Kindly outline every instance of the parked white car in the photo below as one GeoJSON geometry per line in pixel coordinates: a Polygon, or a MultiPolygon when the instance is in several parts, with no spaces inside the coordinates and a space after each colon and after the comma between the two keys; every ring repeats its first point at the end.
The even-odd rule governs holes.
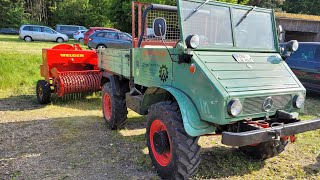
{"type": "Polygon", "coordinates": [[[88,31],[86,30],[79,30],[73,34],[73,37],[75,40],[80,42],[83,43],[84,37],[84,33],[88,31]]]}
{"type": "Polygon", "coordinates": [[[23,25],[20,27],[19,34],[19,38],[24,40],[28,42],[39,40],[42,41],[55,41],[59,43],[62,43],[68,41],[69,39],[67,35],[59,33],[52,29],[46,26],[34,25],[23,25]]]}

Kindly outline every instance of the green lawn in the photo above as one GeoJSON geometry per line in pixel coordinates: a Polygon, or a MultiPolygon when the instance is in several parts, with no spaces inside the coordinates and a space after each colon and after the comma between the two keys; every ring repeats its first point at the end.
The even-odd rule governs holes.
{"type": "MultiPolygon", "coordinates": [[[[40,78],[39,66],[41,62],[41,49],[51,47],[57,44],[52,42],[34,42],[28,43],[17,39],[17,36],[8,36],[0,35],[0,153],[0,180],[4,175],[4,179],[144,179],[157,179],[151,166],[144,138],[145,128],[145,118],[129,110],[128,123],[125,130],[112,131],[105,127],[102,119],[100,94],[76,100],[72,97],[68,100],[57,99],[47,106],[42,106],[37,104],[34,92],[36,82],[40,78]]],[[[225,146],[220,143],[220,137],[201,137],[199,143],[202,147],[202,160],[199,170],[193,179],[320,179],[320,130],[299,134],[296,142],[287,146],[286,151],[276,157],[263,161],[257,161],[249,158],[235,148],[225,146]]],[[[301,116],[302,119],[320,118],[320,95],[308,94],[306,105],[306,113],[301,116]]]]}

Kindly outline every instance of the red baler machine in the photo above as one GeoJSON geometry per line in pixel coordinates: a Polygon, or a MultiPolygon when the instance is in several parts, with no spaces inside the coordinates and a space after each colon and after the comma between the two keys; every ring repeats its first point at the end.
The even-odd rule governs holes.
{"type": "Polygon", "coordinates": [[[36,87],[37,99],[39,103],[43,104],[50,103],[51,93],[55,93],[59,98],[67,94],[75,94],[89,92],[95,92],[101,90],[100,81],[101,77],[101,73],[98,69],[98,60],[96,51],[92,50],[83,50],[78,44],[72,45],[65,44],[61,44],[49,49],[42,49],[42,55],[43,63],[40,67],[41,75],[46,80],[39,80],[36,87]]]}

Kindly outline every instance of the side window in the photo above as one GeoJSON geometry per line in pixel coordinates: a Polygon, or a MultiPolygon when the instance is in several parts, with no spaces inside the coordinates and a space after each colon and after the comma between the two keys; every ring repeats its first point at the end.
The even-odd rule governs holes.
{"type": "Polygon", "coordinates": [[[118,39],[118,33],[114,32],[107,32],[105,35],[106,38],[114,39],[118,39]]]}
{"type": "Polygon", "coordinates": [[[301,61],[309,61],[314,58],[314,48],[312,46],[308,45],[301,45],[298,50],[299,51],[294,52],[290,57],[290,59],[295,59],[301,61]]]}
{"type": "Polygon", "coordinates": [[[83,26],[80,26],[80,30],[85,30],[88,29],[83,26]]]}
{"type": "Polygon", "coordinates": [[[68,29],[67,28],[66,26],[60,26],[60,31],[64,31],[68,29]]]}
{"type": "Polygon", "coordinates": [[[48,33],[52,33],[52,30],[49,28],[45,28],[44,27],[43,32],[48,33]]]}
{"type": "Polygon", "coordinates": [[[78,31],[79,29],[79,27],[74,26],[70,26],[70,31],[78,31]]]}
{"type": "Polygon", "coordinates": [[[22,29],[26,31],[31,31],[33,29],[29,26],[26,26],[22,29]]]}
{"type": "Polygon", "coordinates": [[[320,63],[320,46],[317,46],[316,51],[315,49],[314,61],[317,61],[315,62],[320,63]]]}
{"type": "Polygon", "coordinates": [[[130,41],[131,39],[128,35],[121,33],[119,35],[119,39],[121,40],[130,41]]]}
{"type": "Polygon", "coordinates": [[[41,27],[33,26],[32,30],[33,29],[32,31],[39,32],[43,31],[41,29],[41,27]]]}
{"type": "Polygon", "coordinates": [[[102,37],[106,34],[102,32],[100,33],[99,33],[95,36],[100,37],[102,37]]]}

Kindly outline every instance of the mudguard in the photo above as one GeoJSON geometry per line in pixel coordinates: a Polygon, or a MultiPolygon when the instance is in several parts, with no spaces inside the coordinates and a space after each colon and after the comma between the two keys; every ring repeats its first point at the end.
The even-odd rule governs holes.
{"type": "Polygon", "coordinates": [[[186,94],[179,90],[175,88],[168,86],[161,86],[161,89],[162,88],[169,92],[174,96],[177,101],[180,108],[181,113],[185,130],[190,136],[198,136],[210,133],[215,132],[216,128],[208,123],[204,121],[202,121],[196,107],[192,101],[186,94]]]}

